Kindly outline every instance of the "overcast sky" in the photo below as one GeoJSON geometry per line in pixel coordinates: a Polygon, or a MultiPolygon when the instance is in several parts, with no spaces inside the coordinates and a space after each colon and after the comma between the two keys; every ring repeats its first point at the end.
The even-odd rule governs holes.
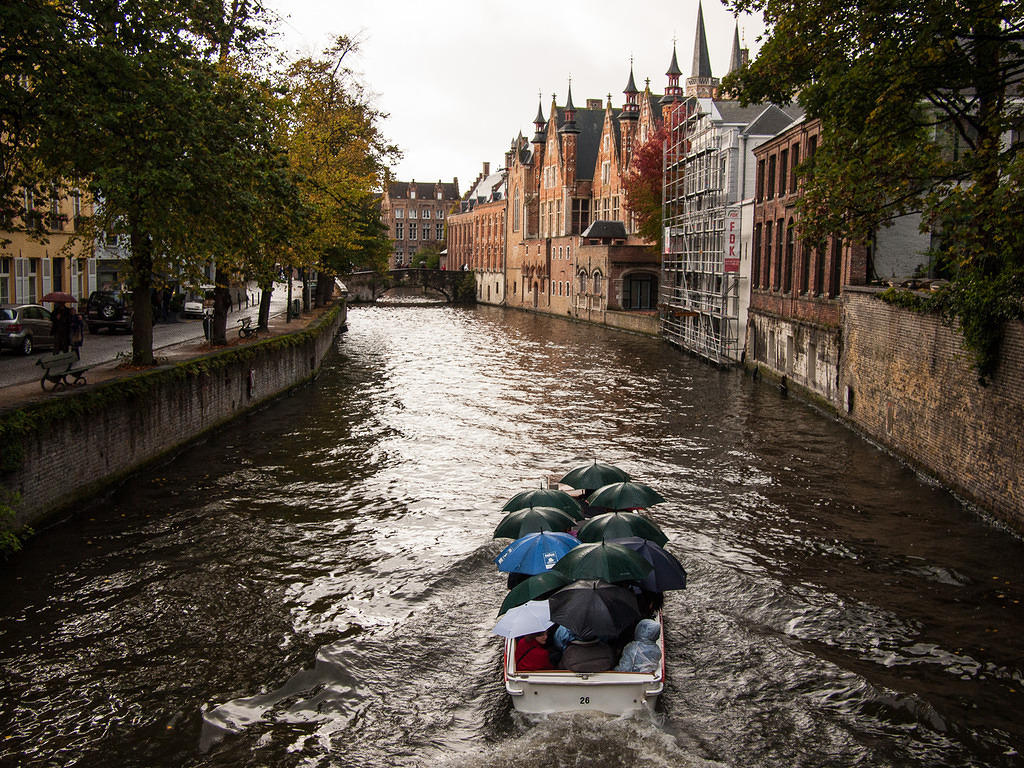
{"type": "MultiPolygon", "coordinates": [[[[298,56],[322,52],[334,35],[347,34],[360,39],[360,52],[351,64],[376,97],[376,106],[390,115],[383,125],[385,135],[402,149],[403,157],[394,168],[396,180],[430,181],[459,179],[460,194],[465,193],[486,160],[493,171],[503,164],[505,151],[519,131],[531,137],[539,92],[547,115],[553,92],[564,106],[570,75],[574,105],[584,107],[588,97],[606,99],[611,92],[613,106],[621,107],[632,56],[637,88],[650,78],[652,92],[663,94],[674,38],[683,79],[691,73],[698,0],[637,0],[631,4],[610,0],[547,0],[537,3],[510,3],[497,0],[267,0],[282,18],[278,48],[298,56]]],[[[703,11],[713,75],[724,76],[731,52],[735,19],[718,0],[703,0],[703,11]]],[[[741,17],[740,39],[755,54],[763,25],[759,18],[741,17]]]]}

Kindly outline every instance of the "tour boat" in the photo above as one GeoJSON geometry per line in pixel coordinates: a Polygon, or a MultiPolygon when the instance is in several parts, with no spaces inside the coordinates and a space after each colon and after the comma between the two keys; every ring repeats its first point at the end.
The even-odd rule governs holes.
{"type": "Polygon", "coordinates": [[[506,638],[503,670],[506,691],[510,696],[515,709],[525,713],[542,714],[579,711],[596,711],[614,715],[621,715],[639,711],[653,711],[664,686],[665,672],[664,628],[661,612],[656,617],[662,630],[659,634],[658,643],[662,653],[658,669],[652,673],[607,672],[593,673],[579,673],[560,669],[520,672],[515,667],[514,638],[506,638]]]}

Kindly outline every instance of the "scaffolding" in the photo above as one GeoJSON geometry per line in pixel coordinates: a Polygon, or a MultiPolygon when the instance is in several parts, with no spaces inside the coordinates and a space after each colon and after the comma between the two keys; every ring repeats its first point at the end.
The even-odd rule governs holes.
{"type": "Polygon", "coordinates": [[[659,309],[663,336],[670,342],[720,365],[730,365],[738,362],[738,340],[739,272],[726,270],[725,235],[727,204],[727,149],[723,148],[723,133],[696,99],[689,99],[679,107],[673,117],[664,153],[663,223],[665,232],[659,309]]]}

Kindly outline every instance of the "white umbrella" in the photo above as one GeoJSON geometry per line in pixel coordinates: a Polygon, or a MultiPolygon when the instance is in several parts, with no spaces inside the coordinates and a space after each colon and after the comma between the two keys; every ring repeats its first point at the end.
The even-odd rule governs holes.
{"type": "Polygon", "coordinates": [[[502,615],[493,629],[492,634],[507,637],[517,637],[542,632],[553,624],[550,617],[549,601],[529,601],[522,605],[514,607],[502,615]]]}

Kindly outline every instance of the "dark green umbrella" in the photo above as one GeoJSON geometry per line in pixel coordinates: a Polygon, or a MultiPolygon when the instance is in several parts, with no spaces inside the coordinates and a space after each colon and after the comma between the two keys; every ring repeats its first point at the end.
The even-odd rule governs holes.
{"type": "Polygon", "coordinates": [[[652,570],[651,564],[637,553],[621,545],[604,542],[579,545],[568,552],[555,564],[553,570],[558,571],[573,579],[600,579],[607,582],[640,581],[652,570]]]}
{"type": "Polygon", "coordinates": [[[578,502],[564,491],[557,489],[541,488],[521,492],[512,497],[501,509],[501,511],[513,511],[531,507],[553,507],[561,510],[572,516],[574,520],[583,520],[582,510],[578,502]]]}
{"type": "Polygon", "coordinates": [[[658,526],[643,516],[630,512],[621,511],[607,513],[595,516],[581,524],[578,530],[577,537],[583,542],[593,542],[604,541],[618,538],[639,537],[652,541],[662,546],[669,540],[658,526]]]}
{"type": "Polygon", "coordinates": [[[666,501],[659,493],[647,485],[630,481],[625,481],[608,484],[596,490],[588,499],[588,503],[591,508],[600,507],[611,510],[625,510],[643,508],[666,501]]]}
{"type": "Polygon", "coordinates": [[[625,471],[612,465],[600,463],[595,460],[593,463],[579,466],[568,472],[559,482],[577,489],[592,491],[612,483],[630,481],[630,476],[625,471]]]}
{"type": "Polygon", "coordinates": [[[566,531],[577,523],[576,519],[558,508],[538,506],[513,511],[507,514],[499,523],[494,533],[494,538],[504,538],[518,539],[527,534],[543,531],[566,531]]]}
{"type": "Polygon", "coordinates": [[[542,600],[552,592],[571,583],[572,579],[558,571],[550,570],[530,577],[509,591],[504,600],[499,611],[499,615],[503,614],[513,607],[524,604],[530,600],[542,600]]]}

